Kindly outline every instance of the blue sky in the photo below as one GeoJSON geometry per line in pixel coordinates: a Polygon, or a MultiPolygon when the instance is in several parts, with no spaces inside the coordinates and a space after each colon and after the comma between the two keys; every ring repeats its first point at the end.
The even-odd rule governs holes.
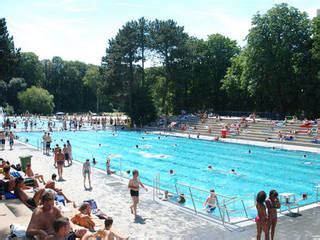
{"type": "Polygon", "coordinates": [[[36,53],[41,59],[59,56],[66,60],[78,60],[88,63],[99,64],[107,46],[108,39],[114,37],[120,27],[130,20],[137,19],[143,16],[148,19],[173,19],[181,26],[185,26],[185,30],[189,35],[205,39],[209,34],[220,33],[238,41],[239,45],[245,45],[244,41],[249,29],[252,16],[258,12],[264,13],[275,4],[285,2],[306,12],[313,18],[316,14],[316,8],[320,9],[320,0],[314,0],[211,0],[0,0],[0,17],[6,17],[9,33],[13,35],[16,47],[20,47],[24,52],[31,51],[36,53]]]}

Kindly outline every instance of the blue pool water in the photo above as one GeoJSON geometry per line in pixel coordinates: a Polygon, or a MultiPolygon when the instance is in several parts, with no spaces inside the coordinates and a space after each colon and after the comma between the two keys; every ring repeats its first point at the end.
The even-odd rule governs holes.
{"type": "MultiPolygon", "coordinates": [[[[118,131],[115,135],[110,131],[80,131],[76,132],[52,132],[53,145],[57,144],[61,145],[70,139],[73,149],[73,158],[81,162],[95,157],[98,163],[96,167],[105,170],[105,160],[107,155],[112,154],[111,167],[117,171],[131,170],[137,168],[140,172],[140,179],[150,186],[156,174],[160,173],[160,187],[171,192],[176,192],[175,182],[177,182],[207,190],[214,188],[217,193],[232,197],[244,197],[246,206],[254,206],[253,196],[262,189],[268,193],[271,189],[276,189],[279,193],[284,192],[294,193],[298,199],[306,192],[309,198],[302,204],[307,204],[315,201],[315,187],[319,179],[320,162],[318,154],[259,147],[253,146],[182,138],[161,136],[157,135],[134,132],[118,131]],[[177,173],[172,177],[169,173],[170,168],[177,173]],[[230,174],[230,169],[235,169],[238,175],[230,174]],[[206,168],[211,164],[215,170],[210,171],[206,168]],[[251,155],[247,152],[251,149],[251,155]]],[[[27,137],[29,143],[36,146],[41,142],[42,132],[32,132],[18,134],[23,142],[27,137]]],[[[206,198],[206,193],[193,191],[196,201],[197,208],[202,210],[202,204],[206,198]]],[[[241,216],[241,205],[239,201],[232,205],[234,216],[241,216]]],[[[178,191],[188,194],[188,190],[178,185],[178,191]]],[[[247,210],[252,218],[256,213],[255,208],[247,210]]],[[[187,203],[191,206],[190,199],[187,203]]]]}

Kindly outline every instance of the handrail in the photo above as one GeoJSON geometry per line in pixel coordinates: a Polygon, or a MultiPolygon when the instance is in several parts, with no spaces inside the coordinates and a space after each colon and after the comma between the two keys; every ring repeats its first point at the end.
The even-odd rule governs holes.
{"type": "MultiPolygon", "coordinates": [[[[207,193],[210,193],[210,191],[206,190],[191,186],[178,182],[174,183],[177,185],[185,186],[183,187],[189,187],[193,189],[207,193]]],[[[230,199],[231,200],[235,198],[233,197],[232,197],[220,194],[216,194],[217,196],[230,199]]]]}

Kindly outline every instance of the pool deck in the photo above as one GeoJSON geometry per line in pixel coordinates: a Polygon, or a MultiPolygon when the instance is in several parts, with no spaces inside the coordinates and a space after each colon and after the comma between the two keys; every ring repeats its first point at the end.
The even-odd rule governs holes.
{"type": "MultiPolygon", "coordinates": [[[[246,240],[251,239],[255,239],[256,229],[252,220],[248,222],[253,224],[226,226],[206,220],[170,203],[158,201],[153,201],[152,189],[149,187],[149,192],[141,191],[141,202],[138,209],[138,214],[142,216],[135,220],[131,214],[129,208],[131,201],[127,187],[127,180],[114,176],[108,176],[101,170],[94,169],[92,176],[93,191],[85,191],[83,185],[82,172],[82,168],[81,164],[75,161],[72,166],[64,168],[64,177],[66,181],[57,183],[57,186],[62,188],[67,196],[79,204],[84,200],[94,198],[97,202],[99,208],[114,218],[114,225],[122,232],[129,235],[131,239],[241,239],[246,240]]],[[[313,204],[316,207],[300,212],[303,215],[295,218],[286,216],[280,217],[276,231],[276,239],[320,239],[320,204],[313,204]]],[[[53,166],[53,157],[43,156],[42,152],[29,145],[24,144],[17,141],[13,151],[9,151],[7,145],[5,151],[0,151],[0,157],[13,163],[19,163],[18,156],[29,154],[33,155],[32,162],[33,169],[35,173],[42,173],[47,180],[56,170],[53,166]]]]}

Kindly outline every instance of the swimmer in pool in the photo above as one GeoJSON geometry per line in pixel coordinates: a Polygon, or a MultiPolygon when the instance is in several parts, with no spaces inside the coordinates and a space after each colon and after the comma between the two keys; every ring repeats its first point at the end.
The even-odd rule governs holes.
{"type": "Polygon", "coordinates": [[[172,169],[170,169],[169,172],[170,175],[175,175],[175,171],[172,169]]]}
{"type": "Polygon", "coordinates": [[[248,153],[251,154],[251,150],[249,149],[248,153]]]}
{"type": "Polygon", "coordinates": [[[238,175],[234,169],[231,169],[230,174],[238,175]]]}
{"type": "Polygon", "coordinates": [[[136,144],[136,148],[139,148],[138,144],[137,146],[136,144]]]}
{"type": "Polygon", "coordinates": [[[213,169],[212,165],[208,165],[208,170],[213,170],[213,169]]]}
{"type": "Polygon", "coordinates": [[[93,158],[92,161],[93,164],[95,165],[97,163],[95,158],[93,158]]]}

